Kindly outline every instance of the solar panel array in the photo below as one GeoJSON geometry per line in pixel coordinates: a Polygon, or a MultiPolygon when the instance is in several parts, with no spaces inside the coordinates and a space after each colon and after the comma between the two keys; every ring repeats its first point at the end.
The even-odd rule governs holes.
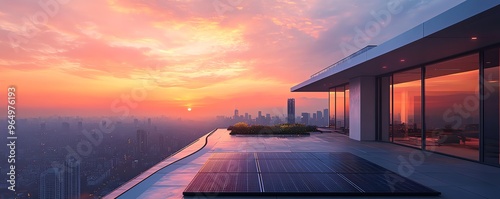
{"type": "Polygon", "coordinates": [[[307,152],[258,152],[254,153],[213,153],[184,191],[185,196],[295,196],[322,196],[355,195],[365,196],[378,195],[382,196],[401,195],[436,196],[440,193],[350,153],[342,152],[321,153],[307,152]]]}

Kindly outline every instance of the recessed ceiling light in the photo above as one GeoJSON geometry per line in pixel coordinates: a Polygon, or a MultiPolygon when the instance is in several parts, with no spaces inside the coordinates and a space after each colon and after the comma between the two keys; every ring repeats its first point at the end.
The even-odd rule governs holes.
{"type": "Polygon", "coordinates": [[[471,37],[471,40],[475,40],[479,39],[475,36],[471,37]]]}
{"type": "Polygon", "coordinates": [[[386,69],[388,67],[386,66],[382,66],[383,69],[386,69]]]}
{"type": "Polygon", "coordinates": [[[401,59],[400,62],[405,62],[405,59],[401,59]]]}

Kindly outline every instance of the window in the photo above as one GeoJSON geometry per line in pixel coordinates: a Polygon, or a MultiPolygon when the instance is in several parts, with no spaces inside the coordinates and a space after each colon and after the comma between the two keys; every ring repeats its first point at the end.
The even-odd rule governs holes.
{"type": "Polygon", "coordinates": [[[494,48],[485,51],[484,56],[484,76],[482,82],[483,90],[482,97],[484,104],[484,163],[500,165],[499,149],[500,143],[500,94],[499,90],[500,84],[499,79],[500,69],[499,65],[500,59],[500,52],[499,48],[494,48]]]}
{"type": "Polygon", "coordinates": [[[466,158],[475,160],[479,160],[479,140],[480,136],[479,127],[480,122],[479,111],[480,106],[478,97],[479,93],[479,56],[477,53],[426,66],[425,83],[425,103],[426,145],[426,150],[436,151],[466,158]]]}
{"type": "Polygon", "coordinates": [[[393,141],[402,144],[421,147],[422,139],[421,140],[422,134],[421,107],[421,68],[410,70],[393,74],[393,112],[392,116],[393,118],[392,133],[393,141]]]}

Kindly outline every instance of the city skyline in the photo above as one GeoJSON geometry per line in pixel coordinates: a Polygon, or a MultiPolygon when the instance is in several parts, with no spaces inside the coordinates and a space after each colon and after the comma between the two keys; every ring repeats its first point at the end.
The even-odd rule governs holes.
{"type": "MultiPolygon", "coordinates": [[[[388,8],[396,8],[405,12],[386,20],[378,33],[366,39],[368,43],[380,43],[452,7],[462,1],[372,1],[368,3],[350,2],[306,1],[289,2],[227,1],[170,2],[162,0],[152,1],[70,1],[14,2],[4,3],[0,13],[0,30],[5,42],[0,42],[0,72],[5,83],[16,86],[19,91],[19,117],[32,117],[58,115],[65,116],[80,116],[177,115],[184,118],[210,118],[240,108],[255,112],[259,110],[267,112],[283,107],[283,101],[288,98],[295,98],[297,102],[297,113],[319,110],[327,104],[327,96],[321,93],[289,93],[289,87],[363,46],[353,43],[359,30],[364,30],[367,22],[379,21],[388,8]],[[93,15],[88,14],[88,10],[93,10],[93,15]]],[[[6,95],[6,90],[0,89],[0,95],[6,95]]],[[[4,111],[5,105],[1,104],[0,109],[4,111]]]]}

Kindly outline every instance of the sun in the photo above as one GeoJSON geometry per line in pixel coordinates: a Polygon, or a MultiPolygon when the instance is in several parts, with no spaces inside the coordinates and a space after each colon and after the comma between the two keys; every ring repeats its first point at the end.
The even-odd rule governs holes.
{"type": "Polygon", "coordinates": [[[193,109],[190,107],[188,107],[187,110],[190,111],[193,109]]]}

